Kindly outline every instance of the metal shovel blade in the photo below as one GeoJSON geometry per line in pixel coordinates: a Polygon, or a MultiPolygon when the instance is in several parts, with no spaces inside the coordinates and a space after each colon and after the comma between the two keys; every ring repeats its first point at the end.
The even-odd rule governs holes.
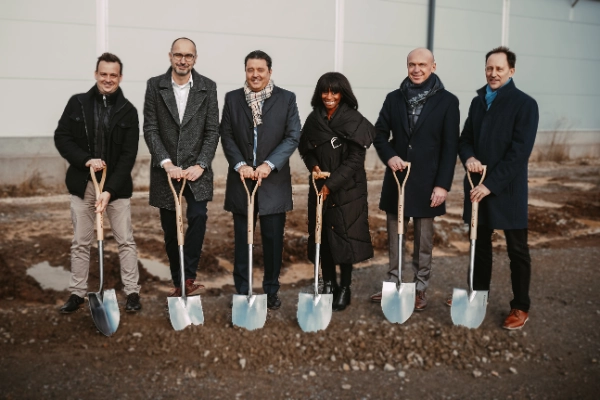
{"type": "Polygon", "coordinates": [[[172,325],[175,330],[182,330],[186,327],[192,324],[197,325],[203,324],[204,319],[200,296],[195,296],[191,297],[187,297],[185,300],[181,297],[168,297],[168,305],[170,320],[172,325]]]}
{"type": "Polygon", "coordinates": [[[455,325],[461,325],[471,329],[478,328],[481,324],[485,317],[488,295],[488,291],[473,291],[470,296],[467,290],[454,288],[452,297],[451,316],[452,320],[455,325]]]}
{"type": "Polygon", "coordinates": [[[120,320],[120,313],[115,290],[113,289],[109,289],[103,291],[103,302],[110,325],[113,330],[113,334],[117,330],[120,320]]]}
{"type": "Polygon", "coordinates": [[[101,293],[88,293],[88,297],[89,305],[93,321],[96,327],[100,332],[106,336],[111,336],[116,331],[116,327],[113,327],[107,314],[107,311],[103,303],[101,293]]]}
{"type": "Polygon", "coordinates": [[[416,291],[415,283],[401,283],[398,290],[397,286],[395,282],[383,282],[381,304],[383,312],[388,321],[392,323],[404,323],[412,314],[414,310],[416,291]]]}
{"type": "Polygon", "coordinates": [[[310,293],[299,293],[299,297],[297,315],[298,322],[301,328],[305,332],[314,332],[326,329],[331,320],[332,314],[332,310],[333,294],[319,294],[315,295],[310,293]]]}
{"type": "Polygon", "coordinates": [[[267,310],[267,294],[261,295],[253,295],[249,296],[243,295],[233,295],[232,322],[235,326],[243,327],[248,330],[253,330],[261,328],[264,326],[266,320],[267,310]]]}

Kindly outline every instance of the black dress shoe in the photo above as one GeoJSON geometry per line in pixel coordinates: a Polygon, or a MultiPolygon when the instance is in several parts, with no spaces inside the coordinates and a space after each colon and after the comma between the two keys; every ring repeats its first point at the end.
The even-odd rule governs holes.
{"type": "Polygon", "coordinates": [[[333,294],[337,291],[338,287],[336,282],[330,281],[325,281],[323,285],[322,294],[333,294]]]}
{"type": "Polygon", "coordinates": [[[130,293],[127,297],[127,303],[126,301],[125,311],[128,312],[135,312],[139,311],[142,307],[140,302],[140,298],[138,293],[130,293]]]}
{"type": "Polygon", "coordinates": [[[273,293],[275,294],[267,294],[267,308],[270,310],[276,310],[280,308],[281,306],[281,301],[278,297],[277,293],[273,293]]]}
{"type": "Polygon", "coordinates": [[[60,308],[60,312],[66,314],[71,313],[79,309],[80,305],[84,303],[84,298],[78,296],[74,294],[71,294],[71,295],[65,304],[60,308]]]}
{"type": "Polygon", "coordinates": [[[350,304],[351,300],[351,291],[349,286],[341,286],[338,291],[335,297],[332,307],[333,311],[342,311],[350,304]]]}

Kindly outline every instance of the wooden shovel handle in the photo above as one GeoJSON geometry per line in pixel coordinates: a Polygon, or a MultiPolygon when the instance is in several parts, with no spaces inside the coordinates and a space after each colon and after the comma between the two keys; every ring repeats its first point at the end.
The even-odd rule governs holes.
{"type": "Polygon", "coordinates": [[[167,180],[171,189],[174,199],[176,211],[177,227],[177,238],[179,247],[184,245],[183,223],[182,216],[182,197],[186,182],[186,178],[183,178],[182,185],[179,194],[177,194],[171,179],[167,172],[167,180]]]}
{"type": "Polygon", "coordinates": [[[247,204],[248,202],[247,211],[247,244],[253,244],[254,217],[254,202],[255,194],[259,185],[255,183],[255,186],[251,194],[246,184],[245,180],[242,180],[243,185],[247,194],[247,204]]]}
{"type": "Polygon", "coordinates": [[[312,184],[314,188],[316,195],[317,206],[316,209],[316,221],[315,240],[315,244],[321,244],[322,228],[322,219],[323,199],[323,195],[319,193],[316,184],[315,179],[321,179],[326,178],[330,176],[330,172],[322,172],[318,173],[316,172],[312,172],[312,184]]]}
{"type": "MultiPolygon", "coordinates": [[[[479,202],[472,202],[472,213],[470,225],[470,240],[476,240],[477,238],[478,214],[478,210],[479,202]]],[[[482,176],[479,182],[479,184],[483,183],[487,170],[487,166],[483,165],[483,171],[482,176]]],[[[475,187],[472,181],[471,174],[468,170],[467,172],[467,176],[472,190],[475,187]]]]}
{"type": "MultiPolygon", "coordinates": [[[[96,201],[98,200],[102,192],[106,177],[106,167],[107,166],[103,167],[101,180],[98,184],[96,177],[94,168],[90,165],[90,172],[95,189],[96,201]]],[[[103,231],[103,213],[96,213],[96,222],[97,240],[102,241],[104,236],[103,231]]]]}
{"type": "Polygon", "coordinates": [[[404,217],[404,191],[405,185],[410,173],[411,167],[411,162],[404,162],[407,166],[406,171],[406,175],[401,185],[399,181],[395,171],[392,171],[392,174],[397,183],[398,191],[398,234],[404,234],[404,225],[403,221],[404,217]]]}

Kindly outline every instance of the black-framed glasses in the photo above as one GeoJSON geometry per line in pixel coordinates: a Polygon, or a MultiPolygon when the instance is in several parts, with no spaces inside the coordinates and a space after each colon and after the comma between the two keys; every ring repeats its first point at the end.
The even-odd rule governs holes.
{"type": "Polygon", "coordinates": [[[172,53],[172,56],[176,61],[180,61],[183,57],[184,58],[186,62],[191,62],[195,59],[195,55],[193,54],[186,54],[176,53],[172,53]]]}

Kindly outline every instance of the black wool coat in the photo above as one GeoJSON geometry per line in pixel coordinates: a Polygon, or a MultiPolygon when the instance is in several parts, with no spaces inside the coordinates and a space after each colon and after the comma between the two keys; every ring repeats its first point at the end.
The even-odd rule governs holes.
{"type": "MultiPolygon", "coordinates": [[[[144,136],[151,155],[150,178],[150,205],[175,211],[175,204],[165,171],[160,165],[161,161],[168,158],[176,165],[184,169],[194,165],[202,165],[207,166],[200,178],[193,182],[186,182],[197,201],[213,200],[213,172],[211,166],[219,140],[218,124],[219,124],[217,93],[216,83],[192,69],[193,85],[190,89],[183,119],[181,124],[171,80],[171,67],[166,74],[151,78],[147,83],[144,107],[144,136]]],[[[173,181],[175,188],[179,192],[181,183],[173,181]]]]}
{"type": "MultiPolygon", "coordinates": [[[[458,98],[444,89],[432,95],[426,102],[422,110],[412,135],[409,134],[406,102],[400,88],[387,95],[375,126],[377,134],[374,141],[374,145],[381,160],[386,166],[379,207],[387,213],[398,214],[398,188],[391,169],[387,165],[387,161],[395,156],[399,156],[402,160],[411,162],[411,171],[405,187],[405,217],[429,218],[446,214],[446,203],[434,208],[430,207],[431,197],[434,187],[438,186],[450,191],[456,163],[460,119],[458,98]]],[[[405,173],[397,173],[401,184],[405,173]]]]}
{"type": "MultiPolygon", "coordinates": [[[[314,110],[308,117],[303,128],[299,151],[307,168],[311,172],[315,165],[323,171],[332,173],[326,180],[316,180],[319,191],[325,183],[331,192],[324,203],[322,235],[326,235],[333,260],[336,264],[345,263],[356,263],[374,257],[368,221],[367,182],[364,165],[366,150],[371,144],[375,131],[373,125],[357,111],[350,108],[345,104],[341,104],[328,125],[321,109],[314,110]]],[[[309,175],[310,188],[308,202],[308,258],[314,262],[315,250],[316,206],[316,194],[309,175]]]]}
{"type": "MultiPolygon", "coordinates": [[[[498,89],[498,93],[489,110],[485,101],[485,86],[477,91],[477,96],[472,100],[466,122],[459,141],[459,156],[463,164],[471,157],[478,159],[482,164],[487,165],[487,174],[483,184],[492,192],[480,202],[478,223],[492,229],[523,229],[528,227],[528,160],[534,146],[539,120],[539,110],[535,100],[517,88],[512,80],[503,87],[498,89]]],[[[463,219],[468,223],[471,217],[470,185],[465,175],[464,184],[465,197],[463,219]]],[[[475,175],[473,184],[477,184],[479,178],[475,175]]]]}
{"type": "MultiPolygon", "coordinates": [[[[291,177],[289,159],[298,146],[301,128],[295,94],[275,85],[271,97],[265,100],[262,109],[262,124],[258,126],[256,164],[261,165],[266,159],[274,164],[275,168],[257,190],[256,195],[259,215],[266,215],[284,213],[293,209],[291,177]]],[[[243,215],[247,215],[247,195],[238,173],[233,168],[242,160],[249,166],[253,166],[253,146],[254,128],[251,110],[246,101],[243,87],[226,94],[220,130],[223,149],[229,165],[227,177],[224,210],[243,215]]]]}
{"type": "MultiPolygon", "coordinates": [[[[84,165],[89,160],[93,158],[91,151],[91,142],[95,126],[94,113],[95,91],[93,86],[88,92],[72,96],[69,100],[59,121],[54,136],[55,145],[61,156],[69,162],[65,182],[69,193],[83,198],[90,175],[90,169],[84,165]]],[[[139,135],[139,124],[137,110],[124,96],[120,87],[116,93],[116,100],[110,115],[109,128],[105,138],[106,144],[105,162],[107,166],[107,172],[104,190],[111,194],[111,201],[121,198],[130,198],[133,190],[133,183],[131,174],[138,151],[139,135]]]]}

